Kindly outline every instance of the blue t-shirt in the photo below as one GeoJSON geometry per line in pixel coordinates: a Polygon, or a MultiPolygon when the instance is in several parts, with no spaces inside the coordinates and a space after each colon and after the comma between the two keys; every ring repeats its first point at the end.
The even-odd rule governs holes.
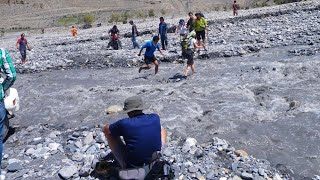
{"type": "Polygon", "coordinates": [[[167,25],[165,22],[163,22],[159,24],[159,33],[162,37],[163,36],[167,34],[167,28],[168,30],[167,25]]]}
{"type": "Polygon", "coordinates": [[[128,164],[137,165],[135,166],[141,165],[144,163],[149,163],[152,157],[152,153],[161,150],[161,132],[160,117],[156,114],[143,114],[132,118],[128,118],[122,119],[110,125],[109,128],[111,135],[116,136],[123,136],[125,143],[126,143],[127,161],[128,164]]]}
{"type": "Polygon", "coordinates": [[[151,41],[153,40],[149,41],[140,48],[142,49],[146,48],[145,55],[145,56],[152,57],[154,56],[154,52],[158,49],[159,51],[160,47],[159,44],[153,45],[153,41],[151,41]]]}

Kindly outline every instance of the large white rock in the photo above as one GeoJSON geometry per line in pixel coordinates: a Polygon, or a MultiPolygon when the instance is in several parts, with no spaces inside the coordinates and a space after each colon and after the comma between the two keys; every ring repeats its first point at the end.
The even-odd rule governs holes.
{"type": "Polygon", "coordinates": [[[113,105],[111,106],[106,109],[106,113],[109,114],[121,112],[123,109],[121,106],[117,105],[113,105]]]}

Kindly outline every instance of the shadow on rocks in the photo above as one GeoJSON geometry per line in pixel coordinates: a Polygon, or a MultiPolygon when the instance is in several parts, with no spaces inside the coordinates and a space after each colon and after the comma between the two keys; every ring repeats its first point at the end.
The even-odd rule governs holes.
{"type": "Polygon", "coordinates": [[[8,139],[8,138],[14,134],[15,134],[16,130],[15,128],[11,127],[9,127],[9,130],[6,136],[4,137],[3,142],[4,144],[8,139]]]}

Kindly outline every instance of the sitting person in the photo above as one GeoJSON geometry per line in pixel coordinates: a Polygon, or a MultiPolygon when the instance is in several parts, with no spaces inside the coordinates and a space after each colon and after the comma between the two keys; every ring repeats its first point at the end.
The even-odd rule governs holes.
{"type": "Polygon", "coordinates": [[[144,106],[141,97],[136,96],[125,99],[124,106],[123,110],[128,114],[129,118],[125,118],[118,121],[112,124],[106,124],[103,130],[108,142],[108,144],[113,154],[123,169],[128,168],[141,167],[150,164],[153,153],[161,150],[166,140],[166,130],[161,127],[159,115],[155,114],[144,114],[143,112],[144,106]],[[120,138],[121,135],[124,139],[124,143],[120,138]]]}

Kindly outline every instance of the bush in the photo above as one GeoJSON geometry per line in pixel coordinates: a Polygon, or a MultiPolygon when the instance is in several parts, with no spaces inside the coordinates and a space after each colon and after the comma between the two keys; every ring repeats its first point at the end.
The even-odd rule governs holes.
{"type": "Polygon", "coordinates": [[[145,18],[146,17],[146,13],[143,11],[141,10],[136,12],[136,17],[139,18],[145,18]]]}
{"type": "Polygon", "coordinates": [[[113,13],[110,18],[108,22],[110,23],[114,22],[118,22],[121,21],[121,15],[117,13],[113,13]]]}
{"type": "Polygon", "coordinates": [[[92,25],[92,24],[95,20],[95,16],[90,14],[87,14],[83,16],[83,20],[86,25],[92,25]]]}
{"type": "Polygon", "coordinates": [[[155,15],[155,13],[153,9],[152,9],[148,11],[148,16],[150,17],[154,17],[155,15]]]}
{"type": "Polygon", "coordinates": [[[57,21],[58,25],[63,26],[68,26],[79,23],[79,19],[76,17],[63,17],[61,18],[57,21]]]}
{"type": "Polygon", "coordinates": [[[160,12],[163,16],[164,15],[166,14],[166,11],[163,9],[161,9],[160,12]]]}

